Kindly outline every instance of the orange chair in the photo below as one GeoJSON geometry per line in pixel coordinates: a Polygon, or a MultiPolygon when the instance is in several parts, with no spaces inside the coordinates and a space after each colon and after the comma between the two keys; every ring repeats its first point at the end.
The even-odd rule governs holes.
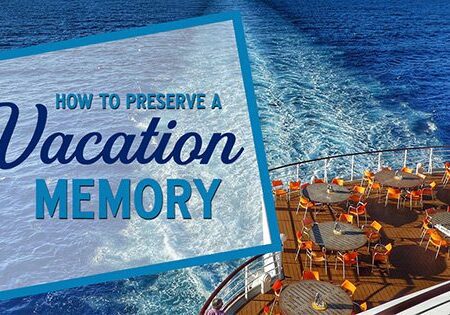
{"type": "Polygon", "coordinates": [[[279,197],[286,197],[288,193],[284,187],[282,180],[273,180],[272,183],[272,190],[273,194],[275,197],[275,199],[279,197]]]}
{"type": "Polygon", "coordinates": [[[347,202],[347,207],[350,201],[356,204],[364,200],[364,197],[366,192],[366,188],[361,186],[357,186],[357,185],[353,187],[352,193],[348,199],[347,202]]]}
{"type": "Polygon", "coordinates": [[[405,197],[406,198],[405,200],[409,199],[410,203],[410,209],[411,211],[414,203],[419,206],[423,206],[423,190],[419,189],[420,190],[407,191],[407,193],[405,197]]]}
{"type": "Polygon", "coordinates": [[[307,198],[303,196],[300,196],[299,202],[297,207],[296,214],[298,214],[300,208],[305,209],[305,212],[306,214],[309,208],[312,208],[316,205],[307,198]]]}
{"type": "Polygon", "coordinates": [[[353,224],[353,217],[354,219],[353,215],[349,214],[341,213],[337,221],[347,223],[353,224]]]}
{"type": "Polygon", "coordinates": [[[355,314],[367,311],[368,307],[366,302],[359,304],[355,302],[353,302],[353,310],[352,315],[356,315],[355,314]]]}
{"type": "Polygon", "coordinates": [[[437,183],[434,181],[427,186],[429,187],[424,187],[422,190],[422,196],[430,196],[432,200],[435,198],[435,190],[437,186],[437,183]]]}
{"type": "Polygon", "coordinates": [[[432,216],[438,212],[436,208],[432,207],[433,208],[429,208],[425,210],[426,218],[430,220],[431,220],[432,216]]]}
{"type": "Polygon", "coordinates": [[[310,270],[312,270],[312,264],[315,263],[323,263],[324,265],[325,272],[327,275],[327,270],[328,266],[327,259],[326,249],[323,247],[321,251],[313,251],[313,246],[312,242],[305,245],[306,251],[305,266],[307,266],[307,260],[309,260],[310,264],[310,270]]]}
{"type": "Polygon", "coordinates": [[[313,183],[316,184],[325,183],[325,180],[324,179],[314,178],[313,183]]]}
{"type": "Polygon", "coordinates": [[[419,243],[419,245],[422,245],[423,241],[425,237],[425,236],[430,234],[430,231],[434,231],[434,230],[430,221],[429,217],[425,217],[422,221],[421,234],[421,239],[419,243]]]}
{"type": "Polygon", "coordinates": [[[399,189],[389,187],[387,190],[387,192],[385,202],[385,207],[387,206],[389,198],[397,201],[397,209],[401,208],[400,207],[400,201],[402,197],[401,190],[399,189]]]}
{"type": "Polygon", "coordinates": [[[320,279],[319,272],[315,271],[309,271],[305,270],[304,272],[303,270],[303,280],[315,280],[320,281],[320,279]]]}
{"type": "Polygon", "coordinates": [[[366,181],[367,183],[369,179],[373,180],[375,175],[374,173],[369,170],[365,170],[363,173],[363,177],[362,177],[360,185],[363,186],[366,181]]]}
{"type": "Polygon", "coordinates": [[[269,305],[265,305],[263,310],[263,314],[266,315],[271,315],[271,309],[269,305]]]}
{"type": "Polygon", "coordinates": [[[350,296],[354,296],[353,295],[356,290],[356,286],[353,283],[348,280],[344,280],[342,284],[341,283],[341,288],[342,288],[350,293],[350,296]]]}
{"type": "Polygon", "coordinates": [[[360,222],[359,217],[363,215],[365,216],[365,224],[367,224],[367,209],[366,211],[367,202],[365,203],[359,202],[356,207],[354,206],[349,206],[348,211],[348,213],[354,216],[356,216],[358,228],[360,226],[360,222]]]}
{"type": "Polygon", "coordinates": [[[282,280],[278,279],[277,279],[272,286],[272,289],[276,297],[279,297],[282,291],[283,287],[283,285],[282,280]]]}
{"type": "Polygon", "coordinates": [[[390,268],[389,257],[391,253],[393,248],[391,243],[390,243],[385,246],[381,244],[378,244],[374,247],[372,255],[372,273],[374,266],[375,262],[379,262],[384,263],[387,265],[388,272],[389,274],[390,268]]]}
{"type": "Polygon", "coordinates": [[[361,311],[367,311],[368,308],[367,303],[368,302],[363,302],[365,303],[361,303],[359,306],[361,311]]]}
{"type": "Polygon", "coordinates": [[[362,228],[363,232],[364,230],[368,240],[368,248],[367,246],[368,254],[370,251],[370,246],[374,244],[378,244],[380,242],[381,238],[381,232],[382,226],[379,222],[375,221],[373,221],[368,228],[367,230],[363,224],[362,228]]]}
{"type": "Polygon", "coordinates": [[[446,247],[447,249],[447,259],[449,255],[448,245],[449,247],[449,242],[442,238],[440,234],[435,230],[431,228],[428,232],[430,236],[426,247],[425,250],[427,250],[430,244],[436,247],[437,249],[435,257],[436,260],[442,247],[446,247]]]}
{"type": "Polygon", "coordinates": [[[301,181],[296,181],[292,182],[293,181],[289,182],[288,195],[288,199],[290,200],[292,194],[296,193],[301,194],[301,181]]]}
{"type": "Polygon", "coordinates": [[[402,168],[401,171],[402,172],[408,173],[412,174],[414,170],[405,166],[405,167],[402,168]]]}
{"type": "Polygon", "coordinates": [[[297,247],[298,247],[296,255],[295,260],[297,260],[301,250],[305,250],[307,247],[311,247],[312,248],[312,241],[308,240],[303,240],[303,233],[299,231],[298,230],[296,234],[297,242],[297,247]],[[311,244],[309,244],[310,242],[311,244]]]}
{"type": "Polygon", "coordinates": [[[446,169],[445,172],[443,179],[443,183],[444,189],[449,182],[450,180],[450,169],[446,169]]]}
{"type": "Polygon", "coordinates": [[[275,297],[275,298],[270,309],[269,314],[272,314],[275,304],[278,303],[278,299],[279,299],[283,288],[283,284],[281,280],[279,279],[277,279],[272,286],[272,289],[274,293],[275,297]]]}
{"type": "Polygon", "coordinates": [[[370,195],[372,191],[376,191],[378,198],[377,202],[378,201],[379,202],[381,196],[382,186],[380,183],[373,181],[375,180],[369,179],[368,182],[367,196],[371,196],[370,195]]]}
{"type": "Polygon", "coordinates": [[[345,182],[343,179],[338,178],[334,178],[331,183],[336,185],[343,186],[344,186],[345,182]]]}
{"type": "Polygon", "coordinates": [[[338,252],[336,256],[335,267],[336,270],[337,268],[338,261],[342,262],[343,274],[343,279],[345,279],[345,270],[346,266],[351,266],[356,265],[358,277],[359,275],[359,265],[358,252],[354,251],[352,252],[344,253],[338,252]]]}

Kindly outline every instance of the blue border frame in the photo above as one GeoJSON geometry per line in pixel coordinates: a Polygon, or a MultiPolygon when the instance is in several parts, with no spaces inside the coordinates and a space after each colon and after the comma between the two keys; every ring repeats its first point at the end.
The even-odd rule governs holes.
{"type": "Polygon", "coordinates": [[[159,273],[171,270],[219,262],[223,262],[281,250],[281,244],[272,193],[259,119],[251,73],[243,26],[240,13],[233,11],[177,21],[92,36],[7,51],[0,52],[0,60],[4,60],[39,54],[54,51],[146,35],[232,20],[233,23],[248,107],[259,171],[261,179],[264,201],[271,240],[271,244],[263,245],[242,249],[151,265],[65,280],[15,289],[0,291],[0,300],[15,298],[75,287],[139,276],[159,273]]]}

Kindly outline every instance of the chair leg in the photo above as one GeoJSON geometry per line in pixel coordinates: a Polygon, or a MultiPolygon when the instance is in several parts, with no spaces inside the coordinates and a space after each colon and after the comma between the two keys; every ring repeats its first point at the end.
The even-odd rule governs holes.
{"type": "Polygon", "coordinates": [[[441,246],[439,245],[436,252],[435,259],[437,259],[440,249],[441,246]]]}
{"type": "Polygon", "coordinates": [[[359,262],[357,258],[357,275],[359,276],[360,275],[359,270],[359,262]]]}
{"type": "Polygon", "coordinates": [[[421,234],[421,239],[419,245],[421,245],[422,244],[424,239],[427,232],[425,229],[424,229],[421,234]]]}
{"type": "Polygon", "coordinates": [[[427,250],[430,242],[431,238],[430,238],[427,243],[427,244],[425,248],[425,252],[427,250]]]}
{"type": "Polygon", "coordinates": [[[296,254],[295,261],[299,260],[298,259],[298,257],[300,253],[300,247],[299,247],[296,254]]]}

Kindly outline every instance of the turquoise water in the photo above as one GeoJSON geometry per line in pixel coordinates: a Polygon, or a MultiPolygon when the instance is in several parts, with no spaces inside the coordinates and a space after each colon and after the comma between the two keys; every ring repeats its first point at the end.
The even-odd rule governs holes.
{"type": "MultiPolygon", "coordinates": [[[[288,1],[199,1],[187,2],[173,1],[156,3],[115,1],[108,4],[102,1],[75,1],[62,5],[60,1],[8,2],[0,12],[0,49],[9,49],[92,34],[230,10],[240,10],[243,17],[268,160],[271,166],[324,155],[403,146],[450,144],[450,125],[448,101],[450,97],[450,26],[450,2],[433,1],[299,1],[292,4],[288,1]]],[[[63,313],[116,314],[132,313],[151,314],[195,314],[208,294],[239,262],[231,262],[194,268],[36,296],[0,302],[0,313],[33,313],[58,314],[63,313]]]]}

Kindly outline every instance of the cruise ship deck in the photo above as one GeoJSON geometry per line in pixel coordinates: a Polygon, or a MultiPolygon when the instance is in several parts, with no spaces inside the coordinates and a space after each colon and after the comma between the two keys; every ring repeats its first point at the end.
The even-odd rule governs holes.
{"type": "MultiPolygon", "coordinates": [[[[372,258],[365,245],[358,249],[360,270],[359,277],[355,267],[346,266],[346,279],[355,284],[357,288],[352,298],[358,304],[366,302],[369,309],[397,298],[450,280],[450,271],[446,248],[441,249],[439,254],[435,260],[436,248],[432,247],[425,251],[426,239],[420,246],[422,221],[425,216],[425,209],[433,207],[437,208],[441,211],[446,211],[447,205],[438,199],[424,197],[423,206],[419,205],[410,210],[409,202],[397,209],[397,204],[391,200],[385,208],[384,201],[385,192],[380,201],[376,193],[371,193],[367,200],[368,225],[375,220],[382,224],[381,235],[381,244],[393,243],[393,249],[390,256],[390,269],[389,274],[385,264],[376,265],[372,273],[372,258]]],[[[295,260],[298,247],[296,238],[297,232],[302,230],[302,220],[304,212],[301,208],[297,215],[296,210],[299,198],[297,194],[289,198],[276,198],[276,211],[280,230],[286,237],[282,254],[282,265],[285,278],[283,282],[284,287],[302,280],[303,270],[309,270],[309,263],[305,266],[305,251],[301,251],[299,259],[295,260]]],[[[245,315],[264,314],[264,308],[272,305],[276,299],[272,290],[265,294],[260,294],[250,300],[239,309],[238,314],[245,315]]],[[[328,255],[328,270],[327,275],[322,264],[313,265],[312,270],[319,272],[320,280],[339,285],[344,281],[341,262],[335,271],[335,255],[328,255]]],[[[346,202],[333,206],[334,212],[328,206],[323,206],[321,211],[316,216],[316,222],[336,221],[336,213],[347,212],[346,202]]],[[[444,189],[442,183],[442,174],[427,175],[426,184],[434,181],[439,184],[435,191],[440,199],[450,198],[450,184],[444,189]]],[[[272,314],[281,314],[279,303],[275,303],[272,314]]],[[[360,181],[345,182],[346,187],[351,188],[360,181]]],[[[309,218],[314,219],[312,213],[308,212],[309,218]]],[[[363,216],[360,223],[364,224],[363,216]]],[[[320,249],[315,244],[314,249],[320,249]]]]}

